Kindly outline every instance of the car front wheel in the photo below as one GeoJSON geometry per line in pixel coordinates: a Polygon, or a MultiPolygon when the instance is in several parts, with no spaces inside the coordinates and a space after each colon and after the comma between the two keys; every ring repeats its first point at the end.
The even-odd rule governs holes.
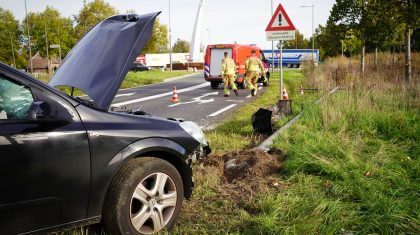
{"type": "Polygon", "coordinates": [[[170,230],[173,226],[179,214],[181,209],[184,192],[181,176],[175,167],[167,161],[161,159],[149,157],[144,157],[130,160],[122,167],[114,178],[108,191],[106,200],[104,206],[104,224],[111,234],[150,234],[165,230],[170,230]]]}

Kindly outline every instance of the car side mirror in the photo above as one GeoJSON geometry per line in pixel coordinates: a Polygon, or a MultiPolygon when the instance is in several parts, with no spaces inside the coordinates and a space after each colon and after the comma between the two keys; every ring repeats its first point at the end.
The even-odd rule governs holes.
{"type": "Polygon", "coordinates": [[[43,101],[36,101],[32,103],[29,109],[29,119],[32,120],[47,120],[51,119],[50,112],[50,106],[47,102],[43,101]]]}

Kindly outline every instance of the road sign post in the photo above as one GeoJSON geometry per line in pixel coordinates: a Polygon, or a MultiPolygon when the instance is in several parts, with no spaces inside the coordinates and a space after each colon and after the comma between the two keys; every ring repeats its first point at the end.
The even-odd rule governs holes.
{"type": "Polygon", "coordinates": [[[283,88],[283,73],[282,58],[283,40],[295,40],[295,28],[293,24],[281,4],[279,4],[268,25],[266,29],[266,35],[267,41],[280,41],[280,57],[279,61],[280,71],[280,96],[282,100],[283,98],[282,94],[283,88]]]}

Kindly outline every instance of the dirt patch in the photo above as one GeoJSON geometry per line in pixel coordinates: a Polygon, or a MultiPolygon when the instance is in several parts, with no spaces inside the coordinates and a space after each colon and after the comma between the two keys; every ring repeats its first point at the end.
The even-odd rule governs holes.
{"type": "Polygon", "coordinates": [[[250,203],[258,194],[272,190],[278,191],[282,186],[278,176],[281,173],[282,165],[279,159],[283,159],[284,155],[280,150],[276,151],[275,154],[269,154],[259,150],[251,150],[237,151],[220,154],[214,154],[204,161],[201,169],[205,171],[212,168],[216,169],[216,173],[220,178],[219,190],[221,194],[229,197],[230,199],[239,203],[250,203]]]}

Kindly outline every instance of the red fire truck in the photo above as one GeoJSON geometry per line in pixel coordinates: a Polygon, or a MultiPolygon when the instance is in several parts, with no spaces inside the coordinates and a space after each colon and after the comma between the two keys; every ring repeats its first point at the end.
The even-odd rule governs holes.
{"type": "Polygon", "coordinates": [[[260,48],[253,45],[227,44],[217,44],[213,45],[208,45],[206,50],[205,59],[205,63],[204,72],[205,80],[210,82],[213,89],[217,89],[219,85],[223,82],[222,75],[222,60],[224,57],[224,52],[228,52],[229,54],[236,63],[237,67],[237,76],[235,81],[238,85],[238,87],[243,89],[246,88],[246,83],[244,79],[245,73],[245,62],[247,58],[251,56],[251,50],[255,50],[257,55],[262,61],[265,70],[260,79],[258,80],[263,80],[263,76],[267,76],[267,82],[262,83],[264,86],[268,86],[270,77],[269,66],[268,62],[260,48]]]}

